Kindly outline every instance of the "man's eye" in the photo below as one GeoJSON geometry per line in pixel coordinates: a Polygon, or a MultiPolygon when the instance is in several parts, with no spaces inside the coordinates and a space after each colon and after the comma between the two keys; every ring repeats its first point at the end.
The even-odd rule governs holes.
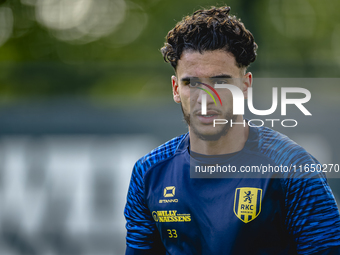
{"type": "Polygon", "coordinates": [[[190,87],[198,87],[200,84],[197,82],[191,82],[190,85],[190,87]]]}
{"type": "Polygon", "coordinates": [[[212,78],[211,81],[212,84],[233,84],[233,79],[231,78],[212,78]]]}
{"type": "Polygon", "coordinates": [[[212,83],[217,84],[231,84],[230,80],[224,79],[217,79],[212,81],[214,82],[212,83]]]}

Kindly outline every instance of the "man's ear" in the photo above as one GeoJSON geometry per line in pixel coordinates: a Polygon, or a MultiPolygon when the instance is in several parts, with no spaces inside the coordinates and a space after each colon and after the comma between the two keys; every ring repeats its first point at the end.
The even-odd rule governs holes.
{"type": "Polygon", "coordinates": [[[176,103],[180,103],[181,101],[179,93],[179,87],[177,79],[177,77],[173,75],[171,78],[172,82],[173,98],[176,103]]]}
{"type": "Polygon", "coordinates": [[[248,92],[247,94],[248,88],[249,88],[253,85],[252,84],[253,79],[252,74],[251,72],[247,72],[243,77],[242,80],[243,86],[242,91],[244,95],[244,98],[247,99],[247,98],[248,92]]]}

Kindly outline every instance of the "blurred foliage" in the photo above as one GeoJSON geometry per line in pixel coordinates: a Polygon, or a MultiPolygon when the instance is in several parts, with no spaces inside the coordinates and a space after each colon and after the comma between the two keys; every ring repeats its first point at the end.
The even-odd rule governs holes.
{"type": "MultiPolygon", "coordinates": [[[[169,64],[165,64],[159,51],[163,44],[167,32],[183,17],[202,7],[221,6],[224,2],[201,0],[174,1],[156,0],[29,0],[1,0],[0,5],[0,94],[3,101],[27,98],[63,96],[108,97],[120,96],[139,97],[168,95],[170,90],[170,76],[173,72],[169,64]]],[[[340,1],[336,0],[319,1],[315,0],[231,0],[226,3],[232,7],[232,13],[240,17],[247,27],[254,35],[259,47],[257,60],[250,68],[256,77],[339,77],[340,53],[340,17],[337,12],[340,7],[340,1]]]]}

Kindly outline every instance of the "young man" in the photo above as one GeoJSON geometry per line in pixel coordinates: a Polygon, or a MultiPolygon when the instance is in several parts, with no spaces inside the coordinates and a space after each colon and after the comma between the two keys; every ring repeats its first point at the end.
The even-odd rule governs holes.
{"type": "Polygon", "coordinates": [[[152,151],[137,162],[132,173],[125,211],[127,234],[127,245],[126,254],[243,254],[340,254],[340,220],[336,203],[324,176],[320,172],[308,179],[302,174],[281,172],[277,175],[267,175],[262,178],[255,178],[229,173],[228,178],[190,178],[190,171],[193,165],[216,164],[223,166],[233,166],[239,170],[241,166],[262,165],[281,166],[318,164],[315,158],[298,145],[285,136],[268,128],[243,125],[213,125],[213,119],[224,119],[239,123],[243,122],[243,115],[233,115],[233,102],[231,92],[226,89],[217,89],[221,104],[215,104],[212,97],[204,97],[205,92],[214,92],[213,84],[215,80],[219,83],[231,83],[239,88],[245,95],[252,82],[252,74],[245,70],[255,59],[257,46],[252,35],[236,17],[229,14],[230,7],[222,7],[196,11],[192,16],[186,17],[168,33],[165,45],[162,49],[164,59],[174,67],[176,76],[172,76],[173,97],[175,102],[181,104],[183,113],[189,129],[189,133],[175,138],[152,151]],[[202,103],[206,103],[206,115],[202,111],[202,103]]]}

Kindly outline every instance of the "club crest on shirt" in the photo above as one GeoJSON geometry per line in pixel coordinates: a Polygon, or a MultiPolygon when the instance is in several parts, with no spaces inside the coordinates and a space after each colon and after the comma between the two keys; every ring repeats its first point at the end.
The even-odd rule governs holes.
{"type": "Polygon", "coordinates": [[[235,190],[234,207],[233,209],[235,214],[239,219],[245,223],[247,223],[253,220],[259,215],[261,211],[262,197],[262,189],[249,187],[241,187],[243,188],[238,188],[235,190]]]}

